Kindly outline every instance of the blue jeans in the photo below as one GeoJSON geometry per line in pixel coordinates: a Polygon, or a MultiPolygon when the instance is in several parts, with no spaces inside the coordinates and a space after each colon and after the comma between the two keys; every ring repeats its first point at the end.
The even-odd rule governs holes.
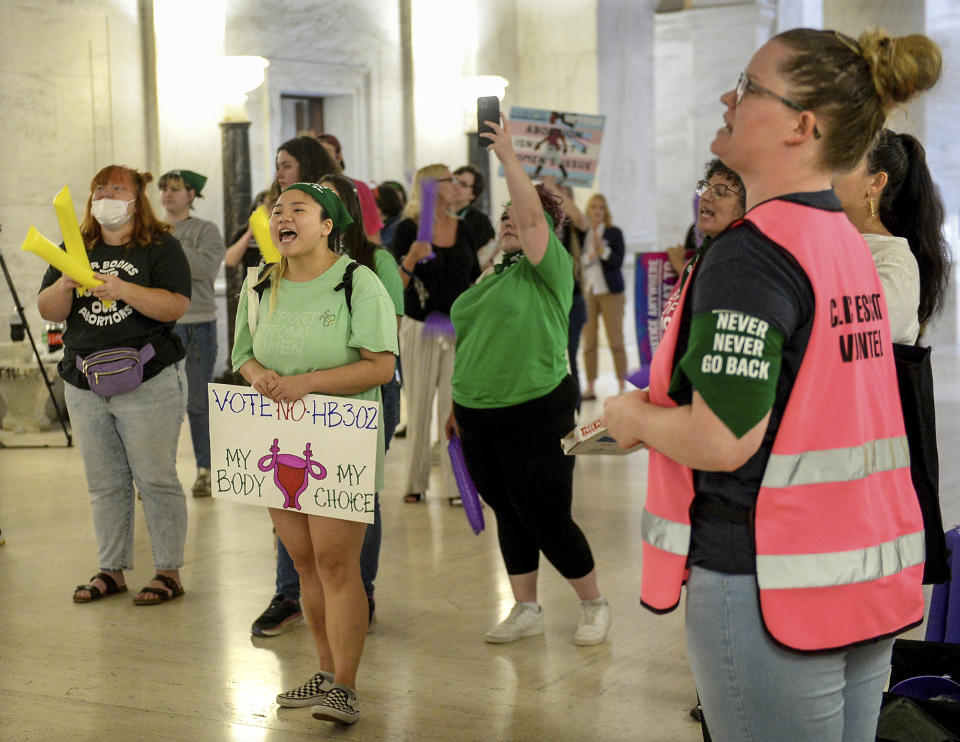
{"type": "Polygon", "coordinates": [[[187,513],[184,492],[176,471],[176,451],[185,408],[186,393],[182,362],[168,367],[130,392],[107,398],[65,383],[65,397],[75,438],[83,459],[91,501],[100,568],[103,572],[133,569],[135,500],[134,483],[141,494],[155,568],[173,570],[183,566],[187,513]]]}
{"type": "MultiPolygon", "coordinates": [[[[367,596],[372,598],[374,593],[374,583],[378,570],[380,548],[382,539],[381,513],[378,492],[375,497],[374,522],[367,525],[360,559],[362,579],[367,596]]],[[[282,542],[278,540],[276,583],[276,593],[290,600],[299,600],[300,591],[299,578],[292,560],[282,542]]],[[[400,385],[395,379],[381,387],[385,444],[388,449],[399,418],[400,398],[400,385]]]]}
{"type": "Polygon", "coordinates": [[[177,324],[174,329],[175,334],[180,337],[186,349],[185,366],[188,392],[187,409],[194,453],[197,467],[210,469],[210,451],[207,384],[212,381],[217,352],[217,342],[216,321],[196,323],[177,324]]]}
{"type": "Polygon", "coordinates": [[[815,654],[795,653],[775,643],[763,627],[755,575],[730,575],[693,567],[687,586],[686,609],[686,632],[690,663],[708,728],[714,742],[873,742],[892,649],[892,638],[844,650],[815,654]]]}

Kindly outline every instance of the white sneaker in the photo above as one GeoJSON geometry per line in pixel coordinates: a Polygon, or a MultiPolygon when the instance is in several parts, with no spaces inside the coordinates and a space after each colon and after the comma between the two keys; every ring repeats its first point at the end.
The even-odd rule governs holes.
{"type": "Polygon", "coordinates": [[[604,597],[594,600],[586,600],[580,602],[580,621],[573,639],[574,644],[580,646],[588,646],[600,644],[606,640],[611,624],[611,614],[610,607],[604,597]]]}
{"type": "Polygon", "coordinates": [[[485,634],[485,641],[489,643],[509,643],[524,637],[544,634],[543,612],[538,603],[523,603],[517,602],[513,607],[507,617],[485,634]]]}

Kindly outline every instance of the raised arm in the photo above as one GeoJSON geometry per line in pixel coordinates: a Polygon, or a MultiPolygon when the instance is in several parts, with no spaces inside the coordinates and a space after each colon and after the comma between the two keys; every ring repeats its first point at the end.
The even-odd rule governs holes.
{"type": "Polygon", "coordinates": [[[506,130],[508,123],[506,116],[501,112],[502,126],[490,121],[484,122],[491,126],[492,132],[485,132],[479,135],[491,141],[488,149],[492,149],[503,166],[511,201],[521,246],[529,261],[535,265],[541,261],[546,251],[549,239],[549,228],[543,213],[543,208],[535,186],[525,172],[514,151],[510,134],[506,130]]]}

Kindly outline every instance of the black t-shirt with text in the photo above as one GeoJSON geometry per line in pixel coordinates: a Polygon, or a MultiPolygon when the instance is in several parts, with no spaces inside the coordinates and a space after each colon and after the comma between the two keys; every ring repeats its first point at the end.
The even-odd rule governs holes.
{"type": "MultiPolygon", "coordinates": [[[[746,574],[755,573],[755,546],[751,524],[731,523],[725,518],[703,513],[712,506],[746,512],[755,506],[764,473],[781,420],[809,341],[814,317],[814,294],[807,276],[793,256],[748,224],[742,224],[723,233],[714,240],[695,273],[681,321],[674,365],[676,373],[671,386],[671,397],[679,404],[691,403],[693,389],[678,365],[687,349],[692,317],[718,309],[729,310],[767,322],[784,337],[779,373],[768,426],[759,450],[741,467],[732,473],[694,471],[695,502],[692,512],[692,528],[689,563],[723,573],[746,574]]],[[[788,195],[780,199],[830,211],[842,210],[832,190],[788,195]]]]}
{"type": "MultiPolygon", "coordinates": [[[[84,356],[96,351],[119,347],[141,348],[151,342],[157,355],[144,366],[144,380],[154,376],[167,366],[183,358],[184,350],[180,340],[171,332],[176,322],[161,322],[146,316],[121,301],[115,301],[108,309],[87,290],[81,297],[74,297],[63,335],[64,355],[58,370],[66,382],[83,389],[89,388],[85,378],[76,365],[76,355],[84,356]]],[[[170,234],[161,234],[156,241],[146,246],[112,246],[100,241],[86,252],[93,272],[118,276],[126,281],[150,288],[164,289],[187,297],[191,297],[191,276],[189,265],[178,240],[170,234]]],[[[41,291],[59,279],[62,273],[51,265],[43,276],[41,291]]]]}

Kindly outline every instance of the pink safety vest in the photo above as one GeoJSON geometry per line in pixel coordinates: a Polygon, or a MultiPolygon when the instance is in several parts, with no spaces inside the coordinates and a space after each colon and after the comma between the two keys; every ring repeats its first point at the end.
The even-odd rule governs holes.
{"type": "MultiPolygon", "coordinates": [[[[922,518],[910,478],[909,455],[900,406],[884,294],[867,246],[842,212],[830,212],[776,199],[753,208],[744,219],[797,260],[813,286],[815,312],[811,336],[781,422],[763,478],[755,510],[756,562],[762,617],[772,637],[786,647],[804,651],[833,649],[900,632],[922,621],[924,603],[921,591],[924,550],[922,518]]],[[[643,527],[642,604],[658,613],[675,609],[688,572],[686,564],[690,540],[689,510],[694,496],[692,470],[651,449],[643,527]]],[[[666,393],[673,370],[680,321],[670,322],[651,364],[650,401],[661,406],[677,406],[666,393]]],[[[676,312],[681,312],[691,282],[686,281],[676,312]]]]}

